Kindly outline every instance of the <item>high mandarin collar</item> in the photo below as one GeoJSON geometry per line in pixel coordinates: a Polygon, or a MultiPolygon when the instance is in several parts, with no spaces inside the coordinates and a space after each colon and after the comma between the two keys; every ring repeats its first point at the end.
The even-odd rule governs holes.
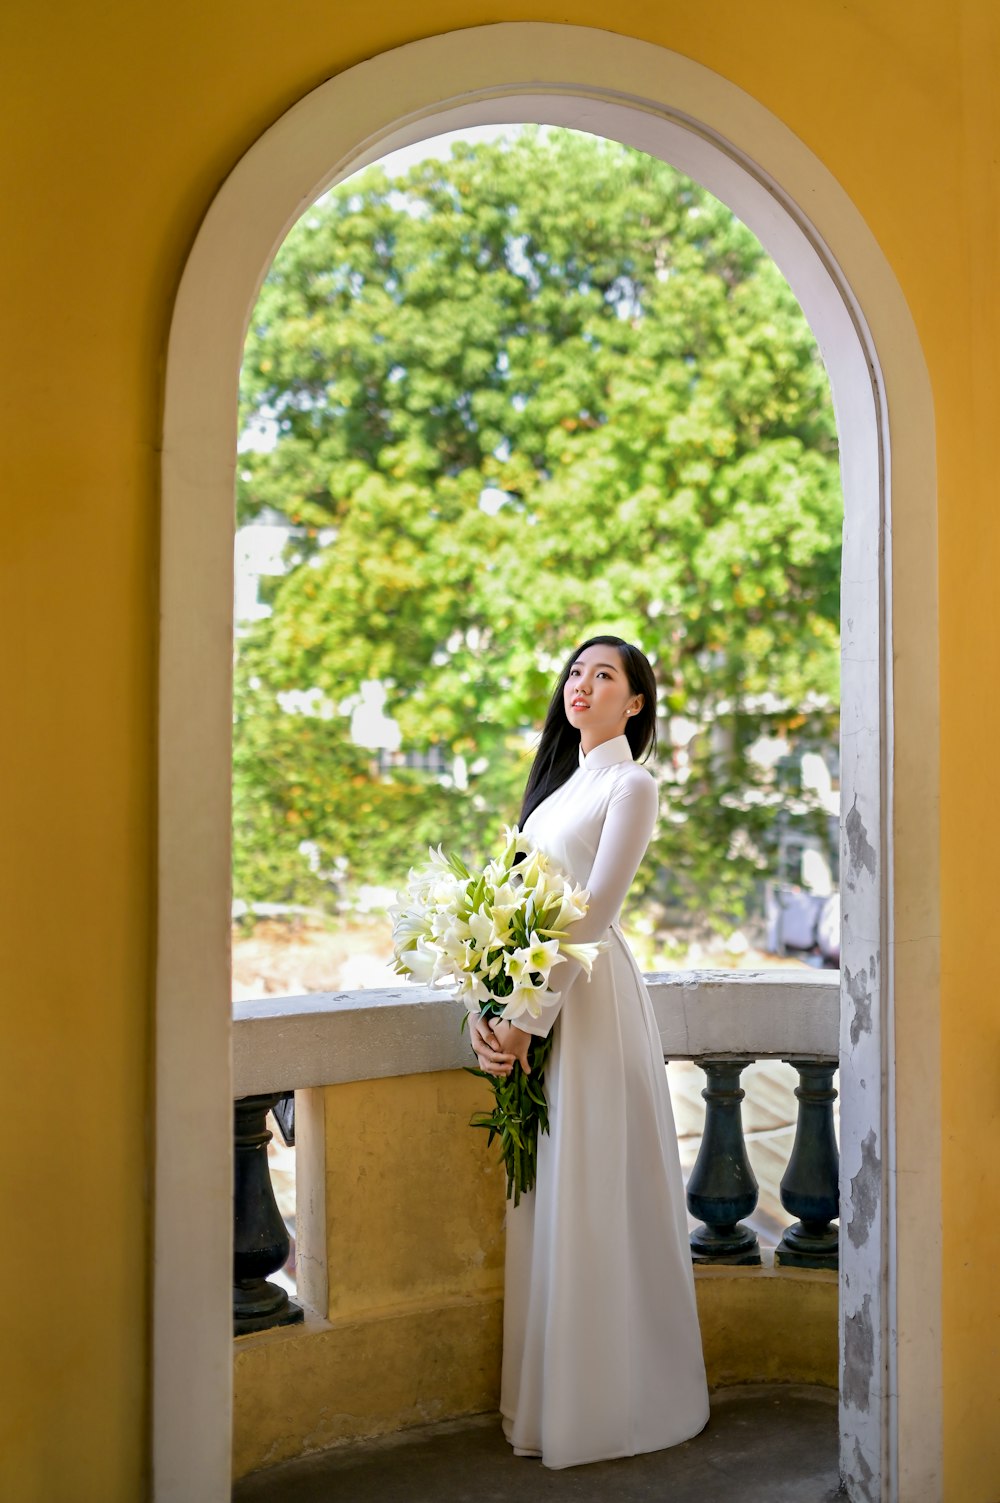
{"type": "Polygon", "coordinates": [[[581,746],[579,756],[580,767],[590,771],[634,760],[629,742],[626,736],[622,734],[600,743],[585,755],[581,746]]]}

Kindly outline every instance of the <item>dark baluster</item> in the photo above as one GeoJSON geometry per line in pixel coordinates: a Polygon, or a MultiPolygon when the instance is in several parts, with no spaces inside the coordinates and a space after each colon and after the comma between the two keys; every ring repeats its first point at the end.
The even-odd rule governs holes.
{"type": "Polygon", "coordinates": [[[834,1128],[833,1105],[838,1093],[831,1085],[836,1064],[800,1059],[787,1060],[798,1071],[800,1083],[795,1092],[799,1104],[795,1138],[791,1155],[780,1188],[781,1203],[790,1214],[801,1218],[785,1231],[775,1251],[775,1262],[788,1266],[837,1269],[838,1263],[838,1226],[830,1224],[839,1216],[838,1184],[839,1158],[834,1128]]]}
{"type": "Polygon", "coordinates": [[[289,1299],[285,1290],[268,1280],[267,1276],[282,1267],[289,1256],[290,1240],[275,1201],[267,1157],[267,1145],[272,1135],[265,1127],[266,1113],[285,1099],[280,1093],[239,1098],[235,1103],[234,1228],[234,1278],[233,1295],[234,1335],[242,1335],[304,1320],[302,1309],[289,1299]]]}
{"type": "Polygon", "coordinates": [[[272,1114],[279,1131],[280,1135],[286,1146],[293,1147],[295,1143],[295,1093],[291,1090],[279,1097],[272,1109],[272,1114]]]}
{"type": "Polygon", "coordinates": [[[708,1077],[702,1095],[706,1102],[705,1126],[699,1153],[688,1183],[687,1202],[690,1212],[704,1223],[691,1233],[692,1257],[695,1263],[759,1264],[761,1260],[756,1233],[740,1223],[741,1218],[752,1213],[758,1201],[758,1186],[746,1154],[741,1115],[741,1102],[745,1094],[739,1083],[746,1060],[728,1057],[697,1061],[708,1077]]]}

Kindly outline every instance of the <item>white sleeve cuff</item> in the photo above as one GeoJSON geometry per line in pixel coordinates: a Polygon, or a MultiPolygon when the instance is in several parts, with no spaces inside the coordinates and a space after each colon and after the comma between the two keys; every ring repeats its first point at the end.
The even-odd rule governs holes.
{"type": "Polygon", "coordinates": [[[557,975],[561,984],[559,992],[551,994],[550,1000],[542,1005],[540,1016],[536,1018],[527,1013],[515,1019],[511,1020],[515,1026],[536,1037],[547,1037],[550,1032],[567,996],[577,982],[583,969],[577,960],[567,960],[558,970],[557,975]]]}

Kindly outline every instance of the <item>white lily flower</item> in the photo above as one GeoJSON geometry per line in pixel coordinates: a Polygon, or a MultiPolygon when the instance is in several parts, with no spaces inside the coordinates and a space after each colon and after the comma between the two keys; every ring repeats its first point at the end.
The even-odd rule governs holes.
{"type": "Polygon", "coordinates": [[[493,958],[484,966],[480,966],[480,973],[486,978],[491,980],[503,972],[507,958],[505,950],[501,947],[493,951],[493,958]]]}
{"type": "Polygon", "coordinates": [[[504,911],[493,915],[491,934],[488,943],[490,948],[506,948],[511,942],[511,914],[504,911]]]}
{"type": "Polygon", "coordinates": [[[565,955],[579,962],[588,976],[591,974],[592,966],[599,953],[607,947],[603,941],[574,944],[562,940],[561,948],[565,955]]]}
{"type": "Polygon", "coordinates": [[[506,971],[511,980],[515,984],[515,988],[523,981],[527,981],[530,977],[530,971],[523,951],[517,950],[506,957],[506,971]]]}
{"type": "Polygon", "coordinates": [[[432,909],[429,916],[429,936],[432,942],[439,944],[450,927],[453,921],[453,916],[445,910],[432,909]]]}
{"type": "Polygon", "coordinates": [[[450,956],[438,952],[430,980],[431,985],[440,986],[457,982],[461,983],[466,973],[462,969],[460,961],[450,956]]]}
{"type": "Polygon", "coordinates": [[[471,941],[472,937],[469,925],[458,919],[452,917],[447,928],[437,941],[447,954],[454,955],[461,953],[466,945],[471,941]]]}
{"type": "Polygon", "coordinates": [[[425,984],[431,982],[438,959],[437,955],[427,944],[425,940],[420,939],[415,946],[396,962],[396,968],[400,973],[409,975],[416,982],[425,984]]]}
{"type": "Polygon", "coordinates": [[[517,855],[529,855],[534,848],[529,840],[522,835],[518,827],[514,826],[505,826],[502,833],[504,842],[504,850],[501,858],[509,871],[517,855]]]}
{"type": "Polygon", "coordinates": [[[457,971],[461,974],[471,973],[477,971],[477,962],[480,957],[479,952],[471,942],[465,942],[456,953],[447,953],[447,959],[455,966],[457,971]]]}
{"type": "Polygon", "coordinates": [[[543,890],[548,878],[550,870],[550,859],[545,852],[535,847],[515,868],[513,875],[521,880],[523,885],[534,890],[543,890]]]}
{"type": "Polygon", "coordinates": [[[393,941],[396,948],[405,948],[408,942],[426,936],[429,932],[429,924],[426,914],[409,907],[398,909],[393,926],[393,941]]]}
{"type": "Polygon", "coordinates": [[[514,957],[523,958],[526,967],[529,972],[547,976],[553,966],[563,962],[564,958],[559,952],[560,948],[559,941],[554,939],[544,940],[533,931],[529,936],[526,946],[514,952],[514,957]]]}
{"type": "Polygon", "coordinates": [[[507,882],[510,872],[510,867],[501,859],[495,859],[487,864],[483,872],[488,890],[497,887],[507,882]]]}
{"type": "Polygon", "coordinates": [[[502,1016],[503,1020],[515,1022],[526,1014],[535,1019],[541,1016],[543,1004],[557,1001],[560,994],[550,992],[545,984],[534,986],[530,984],[517,987],[507,1000],[502,1016]]]}
{"type": "Polygon", "coordinates": [[[491,994],[488,989],[477,975],[467,972],[462,975],[456,995],[466,1006],[471,1011],[474,1007],[478,1008],[482,1003],[490,999],[491,994]]]}
{"type": "Polygon", "coordinates": [[[451,875],[447,875],[439,878],[432,888],[429,895],[430,900],[436,907],[453,909],[459,906],[465,894],[467,883],[451,875]]]}
{"type": "Polygon", "coordinates": [[[470,937],[474,939],[479,948],[484,950],[490,945],[495,933],[493,917],[483,908],[479,908],[468,916],[467,926],[470,937]]]}
{"type": "Polygon", "coordinates": [[[509,936],[512,918],[522,910],[522,901],[509,886],[498,888],[496,900],[491,904],[491,912],[494,934],[499,942],[502,942],[509,936]]]}
{"type": "Polygon", "coordinates": [[[498,906],[516,911],[520,908],[523,900],[522,895],[516,887],[508,882],[496,887],[491,895],[489,904],[491,911],[495,911],[498,906]]]}
{"type": "Polygon", "coordinates": [[[575,887],[563,879],[559,908],[547,926],[557,931],[565,929],[585,916],[589,905],[589,891],[575,887]]]}

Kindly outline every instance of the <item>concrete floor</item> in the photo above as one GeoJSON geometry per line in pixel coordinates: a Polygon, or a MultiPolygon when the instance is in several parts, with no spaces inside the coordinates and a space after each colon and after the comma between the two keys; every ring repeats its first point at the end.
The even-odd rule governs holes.
{"type": "Polygon", "coordinates": [[[234,1487],[233,1503],[696,1503],[832,1503],[840,1497],[837,1459],[838,1423],[836,1394],[826,1389],[784,1386],[750,1386],[718,1391],[713,1397],[711,1420],[699,1437],[666,1451],[560,1471],[549,1470],[536,1461],[515,1458],[503,1438],[497,1415],[488,1415],[402,1432],[375,1442],[338,1449],[277,1466],[244,1479],[234,1487]]]}

